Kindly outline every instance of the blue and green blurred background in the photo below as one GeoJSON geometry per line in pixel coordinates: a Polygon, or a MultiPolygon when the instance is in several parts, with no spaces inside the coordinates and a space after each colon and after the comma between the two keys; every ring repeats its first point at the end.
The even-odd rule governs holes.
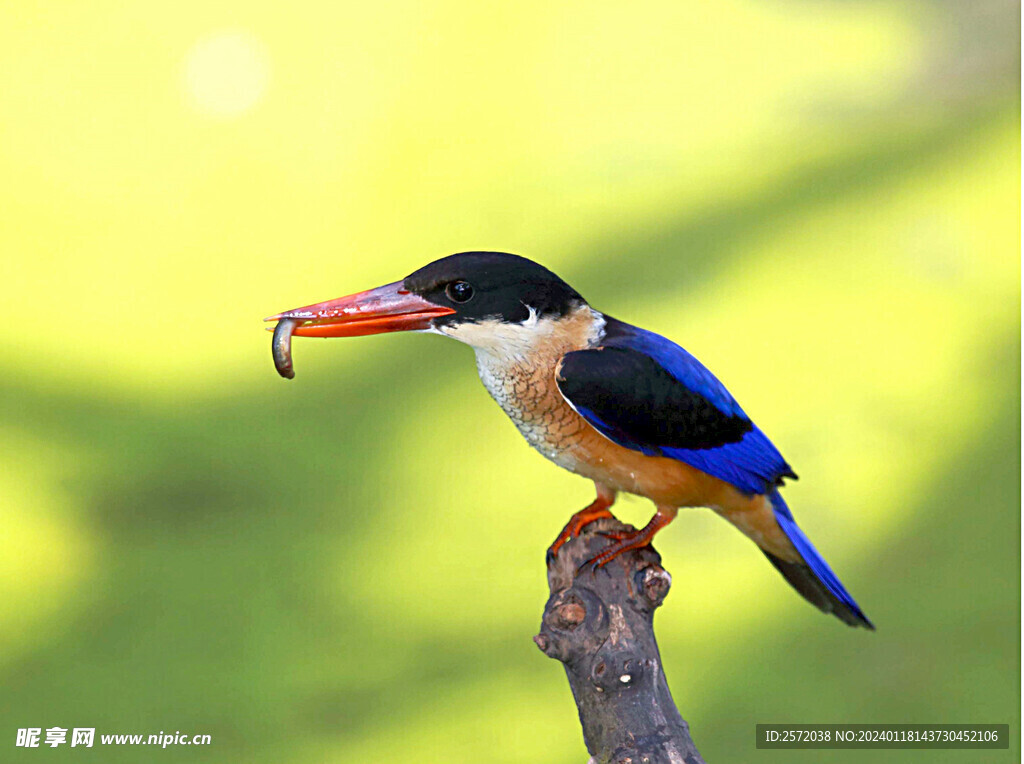
{"type": "MultiPolygon", "coordinates": [[[[742,536],[704,510],[686,511],[657,542],[676,584],[656,623],[672,691],[708,761],[789,761],[788,752],[753,751],[755,722],[1011,722],[1013,747],[988,761],[1019,756],[1020,599],[1019,346],[1019,12],[1016,2],[741,0],[715,2],[319,3],[49,1],[0,8],[0,287],[6,324],[0,387],[0,758],[109,761],[582,763],[586,756],[564,673],[532,644],[545,598],[544,551],[569,514],[590,501],[592,487],[533,454],[480,387],[469,349],[433,336],[296,341],[296,381],[274,374],[263,315],[396,280],[433,258],[464,249],[507,249],[543,261],[606,312],[675,338],[720,375],[803,476],[786,494],[797,516],[879,627],[876,634],[850,630],[803,603],[742,536]],[[209,732],[211,748],[15,750],[16,727],[96,727],[99,732],[209,732]]],[[[622,519],[643,524],[652,510],[640,500],[620,501],[622,519]]],[[[858,760],[856,752],[815,752],[815,762],[858,760]]],[[[969,761],[974,753],[927,753],[929,761],[969,761]]],[[[914,755],[874,751],[870,761],[904,761],[914,755]]]]}

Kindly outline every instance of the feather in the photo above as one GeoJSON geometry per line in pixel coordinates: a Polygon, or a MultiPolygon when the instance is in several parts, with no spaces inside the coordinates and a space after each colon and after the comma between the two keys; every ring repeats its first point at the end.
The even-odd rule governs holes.
{"type": "Polygon", "coordinates": [[[613,442],[645,454],[674,458],[729,483],[746,494],[761,494],[780,484],[784,477],[797,478],[788,464],[762,431],[755,426],[723,384],[691,354],[668,339],[608,317],[600,347],[568,353],[562,361],[556,378],[560,392],[579,414],[613,442]]]}

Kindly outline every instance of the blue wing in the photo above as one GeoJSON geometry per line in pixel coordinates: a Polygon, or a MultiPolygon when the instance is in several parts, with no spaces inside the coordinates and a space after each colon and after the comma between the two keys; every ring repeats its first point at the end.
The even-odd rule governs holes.
{"type": "Polygon", "coordinates": [[[647,454],[674,458],[729,483],[747,494],[765,493],[786,477],[797,478],[777,449],[743,411],[722,383],[687,351],[662,336],[609,318],[600,348],[567,353],[562,362],[557,380],[561,393],[586,420],[607,437],[622,446],[647,454]]]}

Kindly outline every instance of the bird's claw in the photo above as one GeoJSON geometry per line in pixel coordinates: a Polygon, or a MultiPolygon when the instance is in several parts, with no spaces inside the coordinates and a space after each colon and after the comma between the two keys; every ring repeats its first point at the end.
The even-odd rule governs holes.
{"type": "Polygon", "coordinates": [[[575,574],[577,577],[589,572],[592,575],[596,575],[597,571],[603,569],[608,560],[597,560],[596,557],[585,561],[577,567],[575,574]]]}
{"type": "Polygon", "coordinates": [[[595,573],[620,554],[616,549],[617,544],[613,544],[606,547],[596,555],[584,561],[576,570],[577,575],[588,571],[592,574],[597,574],[595,573]]]}
{"type": "Polygon", "coordinates": [[[578,537],[586,526],[599,519],[614,517],[608,509],[606,503],[599,497],[594,503],[574,514],[563,528],[547,551],[546,558],[546,564],[550,567],[562,546],[569,541],[578,537]]]}
{"type": "Polygon", "coordinates": [[[605,547],[597,554],[580,565],[577,569],[577,575],[583,572],[589,567],[591,572],[595,572],[622,554],[628,551],[641,548],[649,545],[654,534],[647,527],[638,531],[599,531],[598,534],[614,541],[605,547]]]}
{"type": "Polygon", "coordinates": [[[596,534],[615,541],[621,541],[631,537],[631,533],[624,531],[613,531],[609,530],[607,531],[597,531],[596,534]]]}
{"type": "Polygon", "coordinates": [[[577,569],[577,576],[589,567],[591,573],[595,573],[599,569],[603,567],[622,552],[615,551],[617,543],[631,538],[633,534],[623,531],[597,531],[596,534],[609,539],[616,543],[611,544],[606,547],[599,553],[593,557],[583,562],[577,569]]]}

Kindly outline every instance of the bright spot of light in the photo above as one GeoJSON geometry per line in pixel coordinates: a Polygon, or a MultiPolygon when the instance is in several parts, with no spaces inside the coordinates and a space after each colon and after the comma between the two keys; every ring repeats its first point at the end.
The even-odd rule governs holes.
{"type": "Polygon", "coordinates": [[[184,63],[183,86],[192,105],[202,113],[217,117],[230,117],[237,116],[251,109],[264,94],[269,80],[269,63],[262,44],[256,37],[244,32],[231,31],[214,34],[199,41],[187,52],[184,63]]]}

